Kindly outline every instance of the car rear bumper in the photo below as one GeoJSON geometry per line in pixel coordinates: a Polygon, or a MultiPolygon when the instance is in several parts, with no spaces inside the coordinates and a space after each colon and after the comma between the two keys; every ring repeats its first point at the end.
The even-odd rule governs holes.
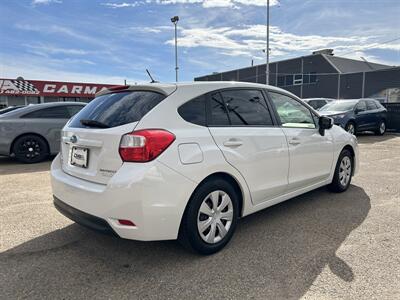
{"type": "Polygon", "coordinates": [[[114,233],[123,238],[143,241],[177,239],[181,219],[188,200],[196,186],[194,182],[159,162],[155,161],[145,164],[124,163],[123,165],[107,184],[100,184],[77,178],[62,171],[59,154],[54,160],[51,167],[51,179],[55,206],[64,215],[80,224],[103,232],[114,233]],[[131,220],[135,226],[121,225],[118,220],[131,220]]]}
{"type": "Polygon", "coordinates": [[[63,215],[81,225],[94,230],[104,233],[109,234],[116,235],[115,231],[112,228],[106,221],[102,219],[92,215],[86,213],[74,208],[63,202],[59,199],[53,195],[53,203],[56,209],[63,215]]]}

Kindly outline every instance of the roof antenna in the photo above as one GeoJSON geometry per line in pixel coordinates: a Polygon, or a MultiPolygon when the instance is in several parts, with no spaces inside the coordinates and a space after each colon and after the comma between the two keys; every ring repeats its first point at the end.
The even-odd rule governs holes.
{"type": "Polygon", "coordinates": [[[158,81],[155,81],[148,69],[146,69],[146,71],[151,80],[151,83],[158,83],[158,81]]]}

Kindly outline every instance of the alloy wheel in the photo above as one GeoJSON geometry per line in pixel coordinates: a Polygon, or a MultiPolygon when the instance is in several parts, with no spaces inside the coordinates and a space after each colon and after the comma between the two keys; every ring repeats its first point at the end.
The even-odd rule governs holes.
{"type": "Polygon", "coordinates": [[[386,129],[386,127],[385,122],[381,122],[379,129],[380,134],[384,134],[386,129]]]}
{"type": "Polygon", "coordinates": [[[17,145],[17,152],[16,154],[23,157],[28,160],[32,160],[36,158],[42,154],[42,151],[40,143],[35,139],[33,138],[27,138],[23,140],[17,145]]]}
{"type": "Polygon", "coordinates": [[[347,186],[348,182],[350,181],[352,168],[351,164],[351,160],[348,156],[344,156],[340,164],[339,171],[339,179],[340,183],[343,187],[347,186]]]}
{"type": "Polygon", "coordinates": [[[213,244],[217,243],[223,239],[229,231],[232,224],[233,216],[233,204],[229,195],[225,192],[221,190],[217,190],[212,192],[205,197],[200,206],[197,218],[197,226],[200,236],[206,243],[213,244]]]}
{"type": "Polygon", "coordinates": [[[347,131],[353,135],[355,134],[355,128],[354,124],[350,123],[349,125],[348,123],[347,130],[347,131]]]}

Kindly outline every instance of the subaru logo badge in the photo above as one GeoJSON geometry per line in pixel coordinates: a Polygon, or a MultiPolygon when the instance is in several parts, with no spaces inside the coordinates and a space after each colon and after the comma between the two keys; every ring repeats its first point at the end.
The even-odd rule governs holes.
{"type": "Polygon", "coordinates": [[[70,142],[72,143],[76,143],[78,139],[77,136],[74,135],[70,137],[70,142]]]}

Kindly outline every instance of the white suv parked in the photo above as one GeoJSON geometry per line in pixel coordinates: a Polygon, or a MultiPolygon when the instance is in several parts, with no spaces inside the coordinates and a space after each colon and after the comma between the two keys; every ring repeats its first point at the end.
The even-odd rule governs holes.
{"type": "Polygon", "coordinates": [[[332,126],[332,119],[322,116],[294,95],[282,89],[259,84],[232,82],[204,82],[174,85],[154,84],[116,87],[102,92],[66,124],[62,132],[61,152],[53,161],[51,169],[54,204],[60,212],[80,224],[105,232],[111,232],[123,238],[144,241],[178,239],[185,245],[203,254],[213,253],[223,248],[231,239],[239,218],[325,185],[337,192],[346,191],[358,164],[357,138],[337,126],[332,126]]]}

